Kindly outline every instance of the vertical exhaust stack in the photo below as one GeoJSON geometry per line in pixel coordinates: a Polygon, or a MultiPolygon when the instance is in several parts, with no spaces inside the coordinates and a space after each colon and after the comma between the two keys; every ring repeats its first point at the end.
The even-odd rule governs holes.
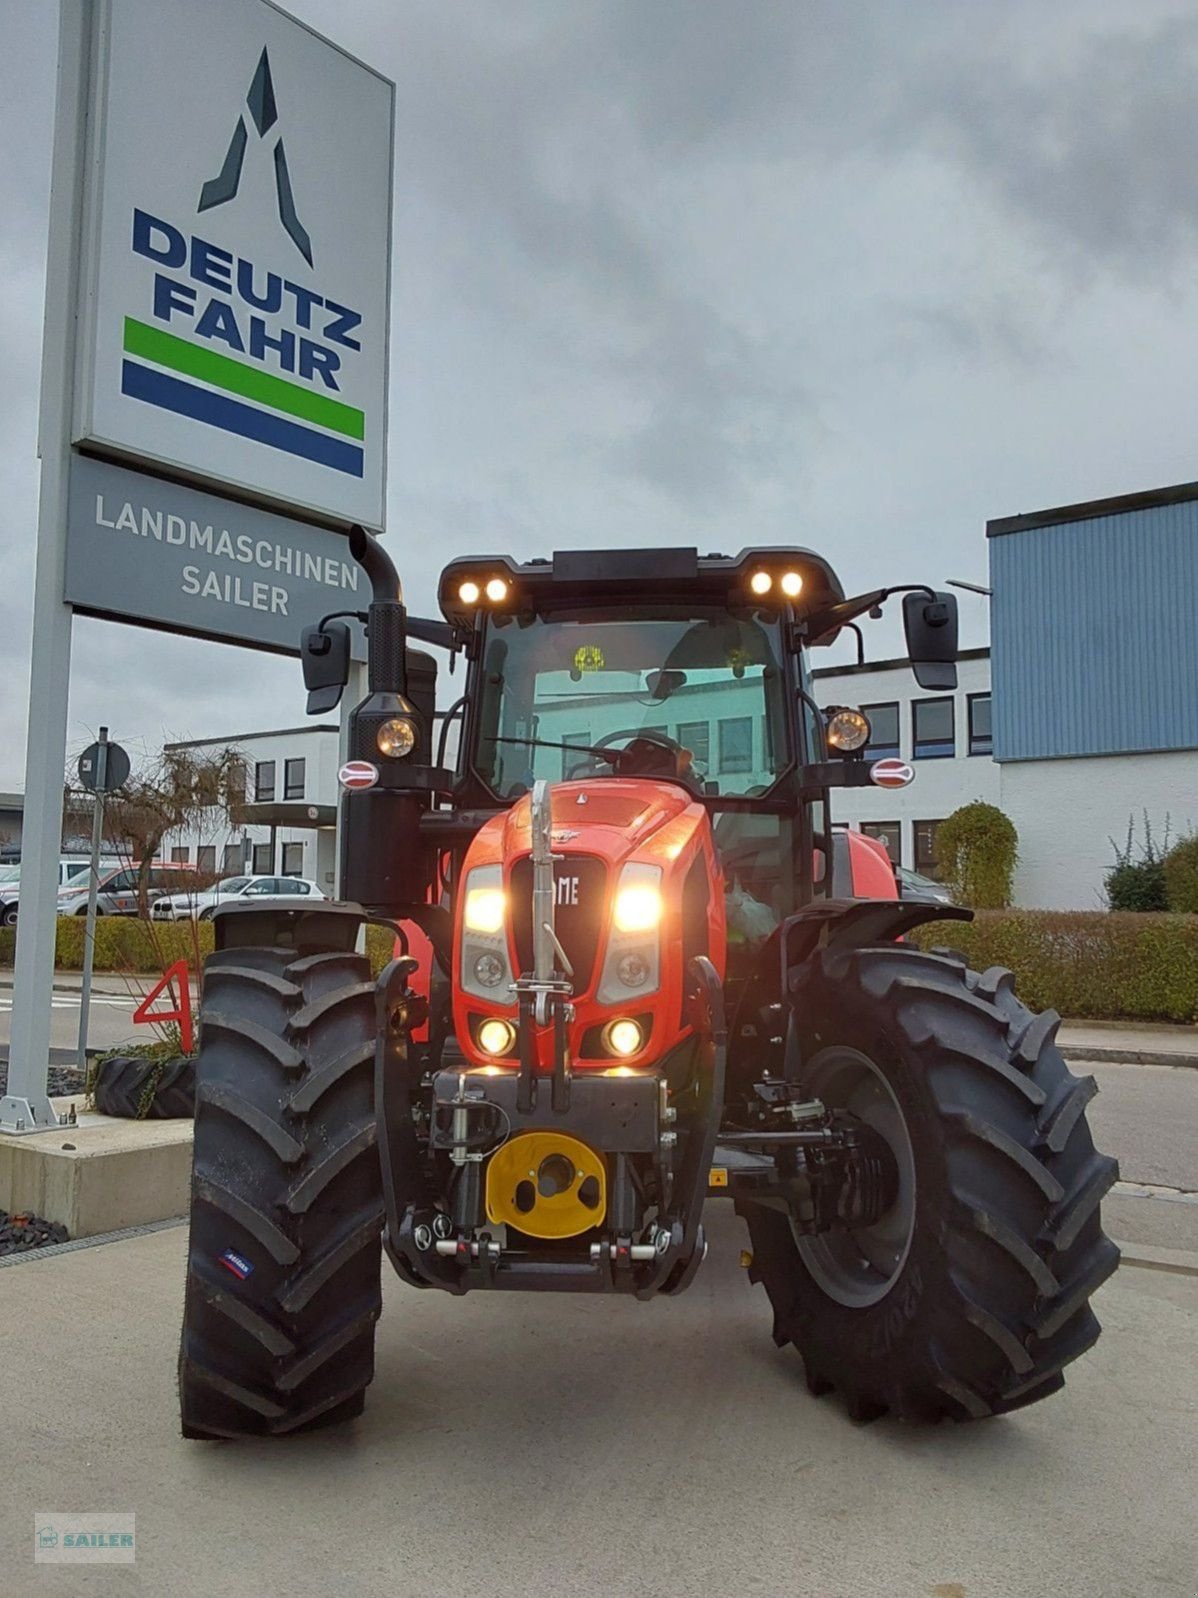
{"type": "Polygon", "coordinates": [[[379,773],[376,786],[342,794],[341,896],[379,915],[395,916],[426,899],[429,877],[427,854],[420,837],[420,820],[433,795],[432,723],[435,704],[435,662],[424,654],[409,656],[402,586],[395,564],[377,539],[356,525],[349,537],[350,551],[371,582],[372,597],[368,612],[368,695],[351,713],[349,721],[350,758],[370,763],[379,773]]]}

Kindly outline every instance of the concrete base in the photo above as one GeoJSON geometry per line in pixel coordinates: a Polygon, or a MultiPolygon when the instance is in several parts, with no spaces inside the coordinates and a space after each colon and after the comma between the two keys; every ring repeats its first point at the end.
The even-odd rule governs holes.
{"type": "MultiPolygon", "coordinates": [[[[192,1152],[192,1123],[189,1119],[136,1122],[84,1112],[76,1125],[29,1137],[0,1134],[0,1207],[12,1213],[31,1212],[65,1227],[70,1238],[87,1237],[183,1215],[187,1212],[192,1152]]],[[[67,1110],[73,1099],[52,1100],[57,1110],[67,1110]]]]}

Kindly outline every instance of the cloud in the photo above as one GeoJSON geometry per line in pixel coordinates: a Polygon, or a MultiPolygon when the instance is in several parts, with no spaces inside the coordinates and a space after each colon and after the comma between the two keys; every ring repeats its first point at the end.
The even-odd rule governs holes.
{"type": "MultiPolygon", "coordinates": [[[[428,613],[443,560],[467,550],[542,554],[556,547],[680,542],[735,549],[758,539],[803,542],[827,551],[850,583],[985,575],[985,517],[1194,476],[1188,397],[1198,338],[1191,330],[1198,182],[1192,158],[1198,19],[1173,0],[1014,0],[1000,8],[921,0],[895,7],[743,0],[507,0],[503,6],[447,7],[438,0],[293,0],[297,14],[397,80],[397,135],[389,527],[412,607],[428,613]]],[[[23,65],[0,112],[0,272],[0,507],[0,788],[21,781],[37,485],[36,409],[54,70],[54,9],[10,2],[0,24],[23,65]]],[[[81,744],[101,720],[128,741],[219,734],[302,719],[296,664],[101,623],[78,623],[74,661],[71,740],[81,744]]],[[[887,621],[870,644],[882,654],[898,640],[887,621]]]]}

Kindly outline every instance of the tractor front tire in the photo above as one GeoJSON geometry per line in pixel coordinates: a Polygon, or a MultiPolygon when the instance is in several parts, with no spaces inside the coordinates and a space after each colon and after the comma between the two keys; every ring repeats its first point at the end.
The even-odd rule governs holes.
{"type": "Polygon", "coordinates": [[[206,965],[201,1008],[189,1246],[179,1376],[182,1432],[188,1438],[225,1438],[298,1432],[358,1415],[373,1374],[375,1324],[381,1308],[381,1185],[373,1111],[374,989],[366,959],[341,952],[303,956],[275,948],[233,948],[212,954],[206,965]]]}
{"type": "Polygon", "coordinates": [[[1014,996],[1012,974],[998,967],[976,974],[955,957],[898,945],[818,952],[792,975],[792,991],[803,1039],[805,1088],[859,1114],[887,1137],[899,1167],[899,1197],[874,1228],[799,1239],[785,1213],[744,1202],[751,1237],[754,1278],[764,1284],[775,1313],[775,1342],[796,1345],[812,1394],[839,1390],[853,1419],[868,1420],[888,1411],[906,1420],[975,1419],[1010,1411],[1048,1396],[1063,1386],[1063,1368],[1094,1344],[1100,1329],[1089,1298],[1117,1267],[1119,1251],[1100,1229],[1100,1202],[1118,1176],[1116,1161],[1095,1151],[1084,1111],[1096,1084],[1071,1074],[1054,1042],[1059,1016],[1033,1014],[1014,996]]]}

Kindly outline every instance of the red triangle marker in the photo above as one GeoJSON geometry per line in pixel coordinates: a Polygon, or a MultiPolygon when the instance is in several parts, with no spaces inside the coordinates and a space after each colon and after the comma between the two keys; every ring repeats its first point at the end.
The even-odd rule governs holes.
{"type": "Polygon", "coordinates": [[[192,1054],[193,1039],[189,970],[186,960],[180,959],[170,966],[162,977],[136,1008],[132,1019],[135,1024],[163,1021],[177,1021],[180,1028],[181,1044],[185,1054],[192,1054]],[[164,992],[176,1008],[151,1012],[151,1006],[164,992]],[[175,982],[178,982],[179,998],[175,997],[175,982]]]}

